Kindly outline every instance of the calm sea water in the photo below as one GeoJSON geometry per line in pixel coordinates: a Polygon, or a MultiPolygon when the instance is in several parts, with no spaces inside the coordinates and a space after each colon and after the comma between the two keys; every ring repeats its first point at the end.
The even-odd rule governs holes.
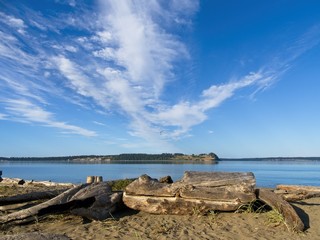
{"type": "Polygon", "coordinates": [[[111,180],[127,178],[135,178],[143,174],[147,174],[153,178],[157,178],[170,175],[174,181],[179,180],[183,175],[184,171],[213,171],[242,172],[253,172],[256,178],[258,187],[274,187],[278,184],[291,184],[320,186],[320,161],[304,160],[296,160],[288,161],[284,160],[274,161],[245,161],[236,160],[232,161],[221,161],[217,164],[192,164],[188,163],[182,164],[177,164],[165,162],[159,163],[128,163],[128,162],[104,164],[83,164],[63,162],[36,162],[32,161],[26,162],[0,162],[0,168],[3,172],[3,177],[18,178],[29,180],[50,180],[56,182],[63,182],[82,183],[86,181],[86,177],[91,175],[102,176],[104,180],[111,180]]]}

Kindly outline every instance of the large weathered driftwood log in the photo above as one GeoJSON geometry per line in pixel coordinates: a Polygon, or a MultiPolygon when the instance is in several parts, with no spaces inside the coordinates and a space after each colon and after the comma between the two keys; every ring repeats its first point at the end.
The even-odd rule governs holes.
{"type": "Polygon", "coordinates": [[[0,217],[0,223],[21,223],[33,221],[46,214],[70,211],[75,214],[86,217],[90,219],[96,219],[100,220],[109,217],[109,213],[113,211],[121,199],[122,193],[117,192],[113,193],[107,182],[101,182],[88,185],[88,184],[80,185],[70,189],[55,197],[41,204],[0,217]]]}
{"type": "Polygon", "coordinates": [[[185,173],[180,183],[183,187],[180,188],[180,195],[182,198],[199,199],[203,199],[216,201],[237,202],[241,204],[255,200],[255,196],[254,192],[255,186],[255,178],[252,172],[247,172],[242,173],[238,172],[189,172],[185,172],[185,173]]]}
{"type": "Polygon", "coordinates": [[[275,192],[276,193],[282,196],[285,200],[290,201],[296,201],[311,198],[316,197],[320,197],[320,187],[311,186],[291,185],[277,185],[275,192]]]}
{"type": "Polygon", "coordinates": [[[257,193],[257,197],[271,207],[279,212],[284,218],[285,225],[286,225],[289,230],[298,231],[303,231],[304,229],[304,225],[302,221],[294,209],[288,202],[284,200],[279,196],[270,190],[264,189],[257,189],[256,191],[257,193]]]}
{"type": "Polygon", "coordinates": [[[179,181],[171,184],[161,183],[156,180],[151,178],[147,175],[143,175],[135,181],[127,186],[123,198],[124,203],[129,207],[134,209],[157,214],[191,214],[195,212],[200,213],[204,213],[212,210],[229,211],[233,211],[239,208],[242,204],[250,202],[256,199],[255,192],[255,179],[253,173],[247,173],[207,172],[185,172],[184,177],[179,181]]]}

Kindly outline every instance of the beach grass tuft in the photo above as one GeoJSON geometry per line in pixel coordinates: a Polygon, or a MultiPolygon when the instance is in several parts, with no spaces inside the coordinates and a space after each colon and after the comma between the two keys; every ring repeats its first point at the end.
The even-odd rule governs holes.
{"type": "Polygon", "coordinates": [[[240,205],[238,209],[234,212],[237,213],[260,213],[270,211],[270,207],[261,201],[259,200],[256,200],[240,205]]]}
{"type": "Polygon", "coordinates": [[[122,179],[118,180],[110,181],[108,182],[110,186],[112,189],[112,191],[124,191],[126,187],[127,186],[135,180],[136,179],[122,179]]]}
{"type": "Polygon", "coordinates": [[[276,209],[272,209],[272,210],[267,212],[267,219],[269,220],[267,220],[269,224],[272,224],[279,225],[286,222],[285,221],[285,220],[283,215],[276,209]]]}
{"type": "Polygon", "coordinates": [[[192,215],[197,216],[199,216],[203,215],[200,208],[201,207],[195,206],[192,208],[192,215]]]}

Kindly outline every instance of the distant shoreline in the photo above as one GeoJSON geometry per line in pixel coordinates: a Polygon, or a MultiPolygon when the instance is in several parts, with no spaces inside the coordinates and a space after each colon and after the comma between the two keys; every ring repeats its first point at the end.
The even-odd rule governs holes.
{"type": "Polygon", "coordinates": [[[188,155],[180,153],[175,153],[173,154],[169,153],[155,154],[135,153],[133,154],[106,155],[91,155],[73,156],[51,157],[0,157],[0,161],[37,161],[64,162],[97,163],[99,162],[104,163],[126,161],[165,161],[172,162],[178,161],[203,162],[215,162],[220,159],[216,154],[212,153],[206,154],[200,154],[196,155],[194,154],[188,155]]]}
{"type": "Polygon", "coordinates": [[[164,154],[130,154],[108,155],[88,155],[70,156],[48,157],[0,157],[0,162],[28,161],[37,162],[59,162],[82,163],[100,163],[123,162],[208,162],[231,161],[320,161],[320,157],[269,157],[247,158],[220,158],[213,153],[207,154],[201,154],[197,155],[193,154],[189,155],[181,154],[170,154],[166,153],[164,154]]]}

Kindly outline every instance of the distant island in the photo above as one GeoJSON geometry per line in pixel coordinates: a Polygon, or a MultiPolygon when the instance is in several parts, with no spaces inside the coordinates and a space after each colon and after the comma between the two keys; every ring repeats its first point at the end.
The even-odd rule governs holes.
{"type": "Polygon", "coordinates": [[[151,154],[141,153],[126,153],[115,155],[84,155],[70,156],[48,157],[0,157],[0,161],[42,161],[59,162],[82,163],[100,163],[121,162],[131,162],[143,161],[147,162],[158,161],[168,161],[176,163],[183,162],[195,162],[214,163],[218,163],[218,161],[290,161],[294,160],[307,161],[320,161],[320,157],[281,157],[247,158],[219,158],[216,154],[211,152],[211,153],[194,154],[172,153],[151,154]]]}
{"type": "Polygon", "coordinates": [[[113,161],[184,161],[205,162],[214,162],[219,160],[219,157],[215,153],[211,153],[193,154],[189,155],[181,153],[167,153],[157,154],[135,153],[124,153],[126,154],[112,155],[91,155],[73,156],[51,157],[0,157],[0,161],[62,161],[86,163],[107,163],[113,161]]]}

